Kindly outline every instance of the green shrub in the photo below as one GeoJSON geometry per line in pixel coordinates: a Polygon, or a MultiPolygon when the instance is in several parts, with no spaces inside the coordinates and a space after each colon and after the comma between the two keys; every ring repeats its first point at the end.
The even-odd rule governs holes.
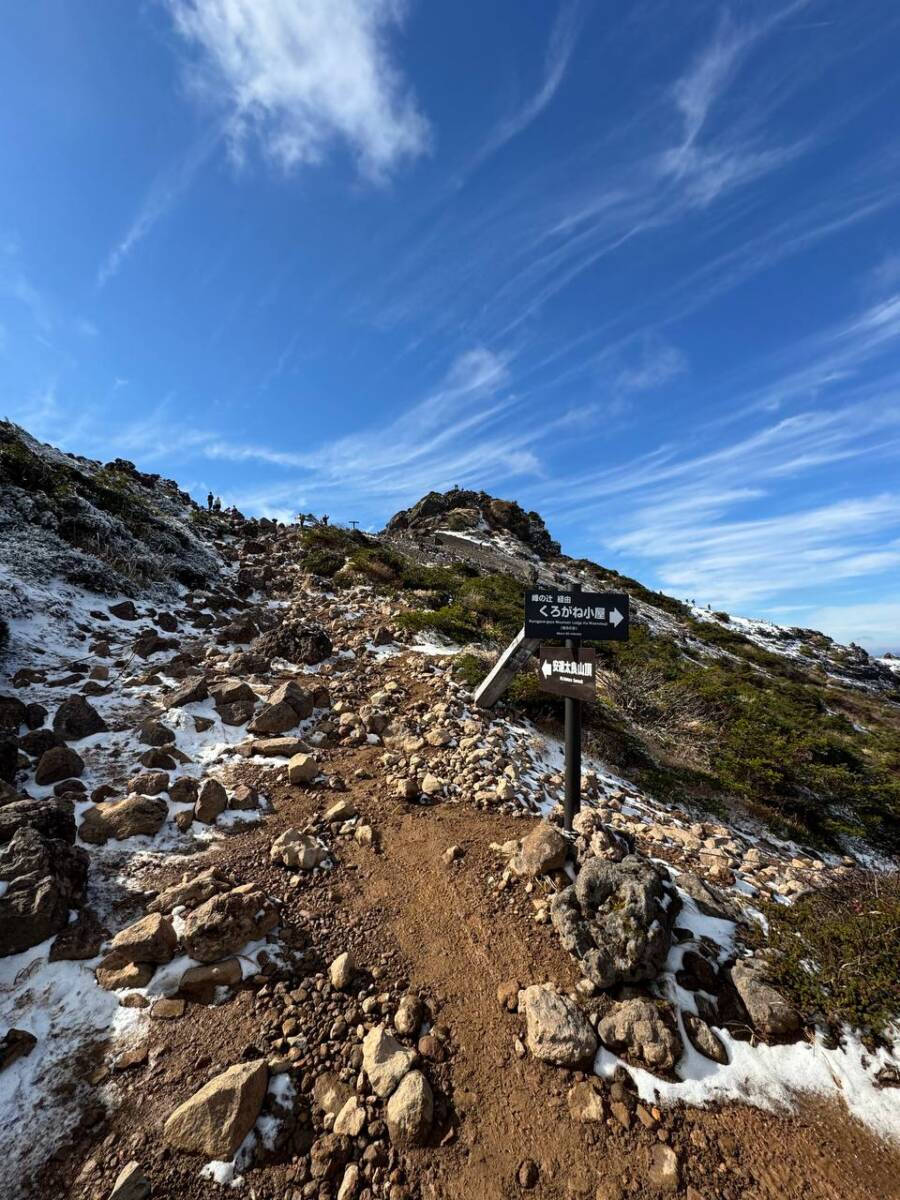
{"type": "Polygon", "coordinates": [[[467,642],[479,639],[479,631],[469,614],[458,604],[453,603],[434,610],[411,610],[401,613],[396,622],[402,628],[415,632],[435,631],[456,642],[467,642]]]}
{"type": "Polygon", "coordinates": [[[765,911],[769,924],[768,941],[780,953],[771,966],[772,982],[790,997],[808,1021],[820,1016],[833,1026],[844,1024],[879,1034],[900,1014],[900,871],[884,874],[859,871],[789,905],[767,904],[765,911]]]}

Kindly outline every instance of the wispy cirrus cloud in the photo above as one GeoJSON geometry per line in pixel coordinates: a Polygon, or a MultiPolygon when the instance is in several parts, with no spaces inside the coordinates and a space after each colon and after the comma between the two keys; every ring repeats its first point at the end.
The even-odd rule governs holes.
{"type": "Polygon", "coordinates": [[[335,143],[348,148],[364,176],[382,182],[400,163],[422,154],[429,147],[429,127],[389,50],[389,36],[401,26],[407,7],[401,0],[166,0],[177,32],[196,54],[190,66],[191,83],[226,111],[231,150],[239,160],[255,141],[267,157],[286,169],[320,163],[335,143]]]}
{"type": "Polygon", "coordinates": [[[536,91],[512,112],[505,116],[491,132],[467,169],[471,172],[529,127],[551,103],[564,80],[586,14],[584,0],[562,0],[552,26],[546,51],[541,81],[536,91]]]}
{"type": "Polygon", "coordinates": [[[224,141],[236,162],[243,162],[252,143],[285,171],[320,164],[335,145],[346,146],[364,177],[382,184],[399,164],[428,150],[430,129],[392,58],[388,43],[390,33],[401,26],[405,10],[402,0],[164,0],[178,34],[193,54],[186,68],[190,89],[210,105],[214,114],[206,129],[182,157],[156,175],[126,230],[99,265],[97,286],[103,288],[156,226],[182,201],[199,173],[224,141]]]}
{"type": "Polygon", "coordinates": [[[159,173],[150,186],[125,232],[107,254],[97,273],[97,286],[102,289],[118,272],[137,247],[185,196],[200,171],[209,160],[222,139],[224,131],[220,125],[208,129],[178,162],[159,173]]]}

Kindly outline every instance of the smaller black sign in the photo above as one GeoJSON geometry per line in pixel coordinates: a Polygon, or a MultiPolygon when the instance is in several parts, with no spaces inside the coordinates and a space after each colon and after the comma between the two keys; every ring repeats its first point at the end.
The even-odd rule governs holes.
{"type": "Polygon", "coordinates": [[[541,690],[560,695],[583,699],[593,697],[596,689],[596,651],[587,648],[569,649],[556,646],[541,646],[539,650],[540,661],[539,672],[539,683],[541,690]]]}
{"type": "Polygon", "coordinates": [[[615,592],[592,593],[535,585],[524,594],[525,618],[525,637],[550,639],[576,637],[588,640],[628,640],[630,610],[628,594],[615,592]]]}

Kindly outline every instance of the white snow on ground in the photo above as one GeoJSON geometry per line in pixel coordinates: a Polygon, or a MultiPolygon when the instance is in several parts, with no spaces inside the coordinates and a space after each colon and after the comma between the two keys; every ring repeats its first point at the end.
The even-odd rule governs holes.
{"type": "MultiPolygon", "coordinates": [[[[0,1074],[0,1152],[0,1193],[13,1195],[17,1184],[66,1138],[90,1089],[79,1076],[75,1056],[93,1042],[114,1044],[117,1051],[138,1035],[148,1020],[148,1010],[119,1007],[120,993],[99,988],[93,973],[100,960],[48,962],[51,939],[20,954],[0,959],[0,1028],[24,1028],[38,1038],[33,1050],[0,1074]],[[28,1113],[28,1143],[21,1138],[23,1113],[28,1113]]],[[[126,622],[113,617],[102,623],[90,616],[91,610],[103,612],[123,597],[100,597],[59,581],[47,586],[21,582],[0,565],[0,600],[9,614],[10,640],[3,673],[10,676],[21,667],[46,668],[50,680],[69,674],[68,663],[92,659],[82,625],[113,643],[114,656],[127,657],[127,649],[147,621],[126,622]]],[[[195,855],[184,852],[193,846],[224,836],[223,826],[261,819],[262,812],[226,810],[215,827],[197,825],[182,834],[170,819],[155,837],[136,837],[87,847],[90,857],[87,904],[113,932],[123,923],[114,906],[130,891],[139,891],[142,868],[176,854],[187,871],[195,855]]],[[[76,822],[81,822],[91,788],[119,776],[123,785],[144,749],[133,731],[148,702],[158,699],[159,686],[141,685],[87,697],[109,726],[109,730],[71,743],[84,760],[85,799],[75,804],[76,822]]],[[[209,766],[229,763],[234,745],[247,737],[246,726],[226,726],[210,700],[164,713],[160,719],[176,732],[177,744],[193,761],[170,770],[169,777],[206,774],[209,766]],[[209,717],[213,725],[202,734],[195,729],[193,716],[209,717]]],[[[158,971],[145,992],[150,998],[174,992],[183,970],[198,964],[185,956],[158,971]]],[[[27,697],[45,705],[51,716],[72,689],[30,683],[27,697]]],[[[278,946],[262,941],[246,946],[239,957],[245,978],[259,970],[255,957],[264,948],[270,959],[277,958],[278,946]]],[[[170,652],[164,651],[143,660],[132,660],[123,673],[146,671],[170,652]]],[[[53,786],[39,787],[30,776],[25,787],[35,798],[53,795],[53,786]]],[[[175,687],[179,681],[162,676],[164,684],[175,687]]],[[[184,806],[168,801],[171,814],[184,806]]],[[[119,674],[110,662],[111,676],[119,674]]]]}
{"type": "Polygon", "coordinates": [[[39,1039],[30,1054],[0,1073],[0,1192],[10,1196],[23,1176],[39,1166],[76,1125],[79,1108],[90,1088],[82,1080],[68,1093],[73,1055],[80,1048],[111,1037],[128,1037],[139,1027],[142,1017],[138,1010],[118,1007],[118,995],[98,988],[93,972],[99,960],[48,962],[51,939],[20,954],[2,960],[0,978],[0,1027],[25,1028],[39,1039]]]}
{"type": "Polygon", "coordinates": [[[900,675],[900,657],[888,657],[886,656],[876,659],[877,662],[891,671],[895,674],[900,675]]]}
{"type": "Polygon", "coordinates": [[[687,1041],[685,1053],[676,1068],[680,1082],[666,1082],[642,1069],[629,1066],[603,1047],[598,1051],[593,1070],[602,1078],[611,1078],[617,1066],[623,1066],[634,1081],[641,1099],[663,1105],[680,1101],[698,1107],[729,1100],[771,1110],[795,1108],[798,1093],[811,1093],[844,1101],[851,1114],[879,1134],[900,1141],[900,1107],[895,1089],[878,1089],[872,1077],[880,1065],[897,1061],[898,1041],[895,1033],[894,1055],[883,1050],[876,1056],[869,1055],[855,1035],[846,1034],[839,1049],[828,1050],[821,1039],[782,1046],[771,1046],[736,1041],[723,1029],[716,1030],[731,1057],[728,1065],[719,1065],[699,1054],[687,1041]]]}
{"type": "MultiPolygon", "coordinates": [[[[643,1101],[664,1105],[681,1102],[697,1106],[730,1100],[772,1110],[794,1108],[798,1093],[811,1093],[844,1101],[851,1114],[880,1135],[900,1141],[900,1108],[895,1090],[878,1088],[873,1077],[884,1064],[900,1065],[900,1030],[889,1030],[890,1051],[884,1048],[874,1055],[865,1050],[856,1032],[846,1031],[838,1048],[829,1050],[820,1034],[812,1041],[773,1046],[734,1039],[725,1028],[714,1028],[728,1053],[729,1063],[720,1066],[697,1051],[688,1039],[682,1012],[698,1013],[695,994],[677,983],[675,974],[691,941],[673,944],[665,967],[654,987],[675,1006],[684,1052],[675,1069],[679,1082],[664,1081],[643,1069],[631,1066],[601,1046],[593,1067],[599,1076],[609,1079],[620,1064],[631,1076],[643,1101]]],[[[705,938],[720,946],[720,962],[734,954],[734,923],[701,914],[692,898],[679,889],[683,906],[677,917],[677,925],[691,930],[696,940],[705,938]]]]}

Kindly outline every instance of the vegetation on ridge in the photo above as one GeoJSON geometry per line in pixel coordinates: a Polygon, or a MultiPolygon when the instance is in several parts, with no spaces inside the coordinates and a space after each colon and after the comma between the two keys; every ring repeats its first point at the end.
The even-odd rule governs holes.
{"type": "Polygon", "coordinates": [[[776,951],[770,960],[769,975],[773,984],[791,999],[808,1022],[824,1021],[833,1028],[845,1024],[880,1035],[896,1018],[900,1005],[900,873],[859,872],[838,879],[788,905],[769,904],[764,908],[768,923],[768,944],[776,951]]]}

